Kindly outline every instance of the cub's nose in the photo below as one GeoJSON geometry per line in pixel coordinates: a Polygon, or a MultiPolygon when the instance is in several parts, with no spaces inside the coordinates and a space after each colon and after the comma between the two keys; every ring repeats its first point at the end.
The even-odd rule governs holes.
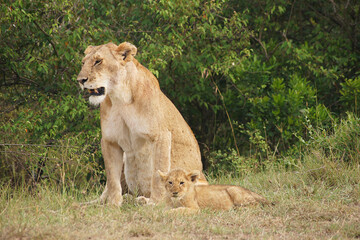
{"type": "Polygon", "coordinates": [[[76,80],[78,81],[78,82],[83,85],[88,79],[89,78],[81,78],[76,80]]]}
{"type": "Polygon", "coordinates": [[[178,194],[178,192],[173,192],[173,196],[177,196],[178,194]]]}

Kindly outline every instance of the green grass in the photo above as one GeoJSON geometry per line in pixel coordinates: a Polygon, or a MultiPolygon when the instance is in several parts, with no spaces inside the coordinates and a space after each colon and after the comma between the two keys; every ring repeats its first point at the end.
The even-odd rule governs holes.
{"type": "Polygon", "coordinates": [[[79,203],[93,199],[101,193],[100,190],[82,194],[80,190],[64,192],[60,189],[40,185],[34,190],[26,190],[22,188],[13,189],[8,185],[3,185],[1,190],[0,207],[0,239],[7,239],[186,239],[353,239],[360,238],[360,166],[349,166],[345,164],[334,166],[328,162],[323,162],[319,168],[315,162],[309,161],[296,171],[272,170],[248,175],[240,179],[227,176],[211,179],[211,182],[239,184],[263,195],[276,204],[272,206],[261,206],[244,208],[228,211],[216,211],[204,210],[197,215],[181,216],[168,214],[163,206],[137,206],[132,197],[128,197],[121,208],[105,205],[80,206],[79,203]]]}
{"type": "MultiPolygon", "coordinates": [[[[336,127],[332,134],[317,130],[313,132],[312,140],[305,143],[305,149],[296,149],[295,154],[282,159],[275,159],[261,170],[252,166],[251,162],[240,162],[242,171],[237,176],[226,174],[226,171],[211,172],[208,176],[209,183],[234,184],[248,188],[264,196],[275,204],[271,206],[261,206],[242,208],[229,211],[218,211],[202,210],[199,214],[183,216],[169,214],[164,206],[136,206],[133,196],[127,197],[122,207],[115,207],[107,205],[80,205],[80,203],[96,199],[101,193],[100,174],[84,182],[86,174],[93,169],[81,161],[76,152],[65,155],[60,152],[55,152],[51,159],[60,159],[63,167],[47,173],[51,178],[29,184],[24,184],[30,177],[18,178],[17,167],[12,171],[3,171],[3,176],[13,173],[9,178],[3,177],[0,183],[0,239],[360,239],[360,120],[350,115],[336,127]],[[22,181],[7,181],[7,179],[22,179],[22,181]],[[78,178],[74,177],[80,175],[84,177],[78,178]]],[[[2,162],[4,167],[13,162],[10,155],[7,162],[2,162]]],[[[216,165],[220,170],[222,165],[216,165]]],[[[49,162],[46,167],[52,166],[49,162]]]]}

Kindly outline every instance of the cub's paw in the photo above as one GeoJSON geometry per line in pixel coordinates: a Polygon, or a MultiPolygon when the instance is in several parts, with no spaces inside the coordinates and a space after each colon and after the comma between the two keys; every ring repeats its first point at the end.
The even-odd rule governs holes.
{"type": "Polygon", "coordinates": [[[195,209],[183,207],[178,207],[180,208],[174,208],[167,211],[167,213],[171,214],[180,215],[190,215],[199,213],[199,209],[195,209]]]}
{"type": "Polygon", "coordinates": [[[147,198],[143,196],[139,196],[141,197],[137,197],[135,200],[135,202],[139,205],[149,205],[150,199],[151,198],[147,198]]]}

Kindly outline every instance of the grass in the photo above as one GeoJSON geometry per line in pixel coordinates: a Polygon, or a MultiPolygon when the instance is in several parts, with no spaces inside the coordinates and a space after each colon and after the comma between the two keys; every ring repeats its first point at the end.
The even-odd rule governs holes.
{"type": "Polygon", "coordinates": [[[360,170],[359,166],[337,166],[336,171],[330,163],[311,169],[314,163],[310,163],[297,171],[271,170],[260,173],[250,174],[240,179],[226,176],[211,180],[211,182],[237,184],[248,188],[262,194],[276,204],[272,206],[261,206],[244,208],[228,211],[221,211],[217,212],[205,210],[196,215],[184,216],[172,215],[166,212],[165,206],[137,206],[132,197],[128,197],[121,208],[105,205],[79,206],[80,202],[94,199],[102,191],[94,191],[83,194],[79,191],[72,191],[64,192],[59,189],[40,185],[34,190],[26,190],[22,188],[13,189],[8,185],[3,185],[1,190],[0,207],[0,239],[7,239],[360,239],[360,170]],[[338,171],[335,182],[333,174],[338,171]]]}
{"type": "MultiPolygon", "coordinates": [[[[92,205],[84,206],[79,203],[97,198],[102,190],[99,186],[97,177],[84,183],[73,176],[88,173],[87,165],[82,166],[75,153],[64,155],[60,153],[58,159],[63,159],[63,167],[70,164],[64,160],[72,159],[72,168],[60,168],[60,176],[67,176],[56,181],[51,178],[21,187],[11,188],[14,184],[6,183],[6,178],[2,178],[0,184],[0,239],[360,239],[360,120],[350,115],[347,119],[341,122],[331,134],[319,130],[313,133],[313,140],[306,143],[306,150],[296,151],[302,158],[289,157],[275,161],[264,170],[260,171],[245,165],[240,178],[226,174],[216,176],[209,174],[209,182],[240,185],[261,194],[276,205],[272,206],[261,206],[242,208],[229,211],[218,211],[202,210],[199,214],[183,216],[169,214],[164,206],[137,206],[133,197],[127,197],[122,207],[115,207],[107,205],[92,205]]],[[[15,173],[10,179],[16,179],[18,172],[6,170],[2,176],[15,173]]],[[[12,163],[12,157],[1,163],[3,168],[12,163]]]]}

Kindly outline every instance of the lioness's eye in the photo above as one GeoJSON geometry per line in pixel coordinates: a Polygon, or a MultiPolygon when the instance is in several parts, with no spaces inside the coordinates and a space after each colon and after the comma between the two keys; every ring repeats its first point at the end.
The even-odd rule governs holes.
{"type": "Polygon", "coordinates": [[[103,61],[101,60],[96,60],[94,64],[94,66],[99,64],[103,61]]]}
{"type": "Polygon", "coordinates": [[[180,185],[183,185],[184,183],[185,182],[180,182],[180,185]]]}
{"type": "Polygon", "coordinates": [[[172,181],[167,182],[171,185],[172,185],[172,181]]]}

